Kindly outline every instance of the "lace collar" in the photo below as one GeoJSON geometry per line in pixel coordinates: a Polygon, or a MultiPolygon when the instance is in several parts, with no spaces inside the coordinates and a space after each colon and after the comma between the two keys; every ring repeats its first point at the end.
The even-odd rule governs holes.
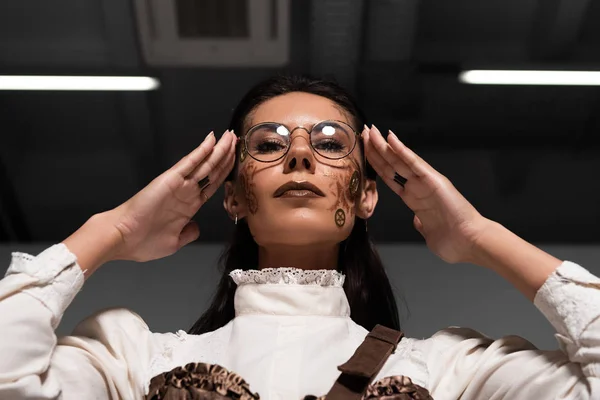
{"type": "Polygon", "coordinates": [[[238,286],[251,283],[258,284],[279,284],[302,285],[308,285],[329,286],[342,287],[345,279],[345,275],[337,271],[324,269],[318,270],[305,270],[297,268],[285,267],[287,268],[267,268],[260,270],[244,270],[238,269],[231,272],[230,275],[234,281],[238,286]]]}
{"type": "Polygon", "coordinates": [[[317,316],[350,317],[350,308],[343,287],[345,277],[342,273],[332,270],[304,270],[296,268],[268,268],[261,270],[234,270],[229,274],[237,285],[234,300],[235,316],[254,314],[259,315],[310,316],[317,316]]]}

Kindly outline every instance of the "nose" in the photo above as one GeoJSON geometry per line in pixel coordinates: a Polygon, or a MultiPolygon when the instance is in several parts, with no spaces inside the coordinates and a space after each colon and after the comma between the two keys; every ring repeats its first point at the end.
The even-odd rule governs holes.
{"type": "Polygon", "coordinates": [[[310,173],[314,173],[316,161],[310,143],[310,133],[303,128],[297,128],[298,132],[292,136],[293,132],[290,135],[290,147],[285,159],[284,168],[284,173],[289,173],[303,169],[310,173]]]}

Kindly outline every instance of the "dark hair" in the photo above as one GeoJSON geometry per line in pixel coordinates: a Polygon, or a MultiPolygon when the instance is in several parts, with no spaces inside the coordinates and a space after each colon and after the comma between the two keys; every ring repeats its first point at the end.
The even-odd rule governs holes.
{"type": "MultiPolygon", "coordinates": [[[[393,291],[380,258],[369,237],[366,227],[366,221],[357,217],[352,231],[348,238],[340,244],[337,269],[346,275],[344,289],[351,308],[351,319],[368,330],[379,324],[395,329],[400,329],[398,310],[393,291]]],[[[238,135],[243,132],[247,117],[262,103],[274,97],[293,92],[304,92],[321,96],[333,101],[354,119],[355,129],[361,130],[365,120],[365,116],[347,91],[334,82],[305,76],[275,76],[256,85],[243,97],[233,113],[230,126],[238,135]]],[[[208,309],[190,329],[190,334],[199,334],[215,330],[225,325],[234,318],[234,295],[236,286],[228,274],[235,269],[245,269],[258,266],[258,247],[245,220],[240,220],[236,226],[233,239],[221,256],[219,262],[223,271],[217,290],[208,309]]],[[[376,173],[368,163],[365,167],[367,179],[376,179],[376,173]]],[[[234,180],[233,174],[227,179],[234,180]]]]}

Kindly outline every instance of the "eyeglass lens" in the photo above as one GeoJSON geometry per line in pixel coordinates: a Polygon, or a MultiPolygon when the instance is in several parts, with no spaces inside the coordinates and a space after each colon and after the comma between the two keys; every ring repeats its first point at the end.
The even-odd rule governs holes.
{"type": "MultiPolygon", "coordinates": [[[[287,151],[291,142],[291,133],[284,125],[276,123],[265,123],[256,126],[250,130],[246,136],[247,150],[252,157],[258,160],[267,162],[276,160],[282,157],[287,151]]],[[[326,158],[333,159],[338,159],[346,156],[351,152],[354,147],[356,139],[356,135],[351,127],[342,122],[334,121],[324,121],[315,125],[312,129],[310,135],[311,144],[314,150],[320,155],[326,158]]]]}

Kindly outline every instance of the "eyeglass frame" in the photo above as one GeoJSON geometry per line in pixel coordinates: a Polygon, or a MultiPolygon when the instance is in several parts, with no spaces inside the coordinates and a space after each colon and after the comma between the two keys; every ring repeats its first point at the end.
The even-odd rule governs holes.
{"type": "MultiPolygon", "coordinates": [[[[354,134],[360,138],[362,137],[362,132],[358,132],[348,123],[344,121],[332,119],[325,119],[327,120],[320,121],[314,124],[309,131],[305,126],[298,126],[290,130],[285,124],[279,122],[267,121],[256,124],[250,127],[243,136],[238,137],[237,142],[242,142],[244,147],[242,149],[242,162],[244,158],[244,152],[257,162],[270,163],[278,161],[285,157],[291,148],[291,137],[293,132],[298,129],[301,129],[308,133],[309,139],[313,131],[314,127],[325,122],[332,122],[341,123],[349,127],[354,134]],[[247,138],[249,133],[258,126],[270,124],[283,126],[289,133],[290,140],[286,150],[281,156],[273,160],[267,161],[260,160],[253,156],[248,150],[247,138]]],[[[356,139],[351,149],[345,156],[337,158],[333,158],[325,156],[315,149],[311,139],[309,141],[312,151],[322,157],[331,160],[340,160],[349,156],[354,150],[359,139],[356,139]]],[[[366,160],[366,153],[365,155],[365,162],[366,160]]]]}

